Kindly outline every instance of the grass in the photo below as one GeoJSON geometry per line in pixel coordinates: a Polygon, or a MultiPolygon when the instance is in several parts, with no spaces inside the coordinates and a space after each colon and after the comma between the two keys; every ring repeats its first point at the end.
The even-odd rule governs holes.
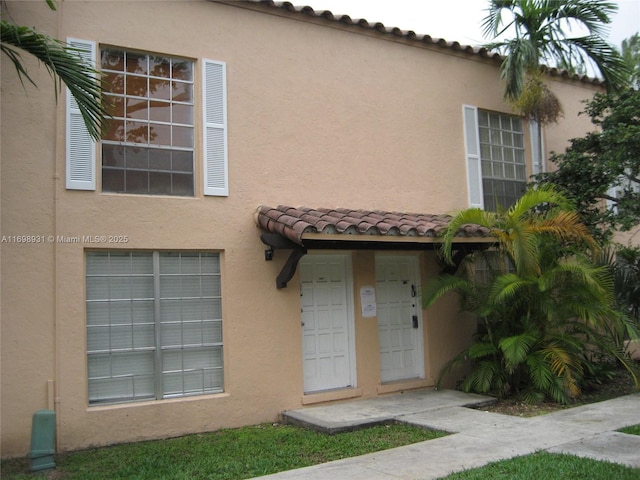
{"type": "MultiPolygon", "coordinates": [[[[364,454],[441,437],[444,433],[404,424],[382,425],[361,430],[333,435],[328,435],[296,427],[277,424],[266,424],[255,426],[226,430],[165,440],[134,443],[56,455],[56,469],[48,473],[44,478],[54,480],[84,480],[123,479],[142,480],[223,479],[228,480],[248,478],[364,454]]],[[[2,461],[0,477],[4,480],[43,478],[28,473],[28,464],[25,458],[2,461]]]]}
{"type": "Polygon", "coordinates": [[[532,480],[536,479],[553,480],[638,480],[640,476],[640,469],[586,458],[581,458],[569,455],[542,452],[492,463],[486,466],[449,475],[445,480],[532,480]]]}
{"type": "Polygon", "coordinates": [[[619,429],[621,430],[618,430],[623,433],[635,435],[640,435],[640,424],[619,429]]]}

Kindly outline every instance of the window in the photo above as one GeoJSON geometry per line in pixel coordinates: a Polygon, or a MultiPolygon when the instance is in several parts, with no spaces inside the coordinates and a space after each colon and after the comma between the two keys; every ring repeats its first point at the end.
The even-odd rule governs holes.
{"type": "Polygon", "coordinates": [[[509,208],[522,194],[526,186],[526,168],[524,144],[523,122],[520,118],[508,115],[480,110],[474,107],[464,106],[465,142],[466,148],[470,206],[495,211],[499,207],[509,208]]]}
{"type": "Polygon", "coordinates": [[[194,118],[193,63],[186,60],[134,52],[113,48],[103,48],[101,54],[101,68],[104,75],[104,99],[112,105],[111,112],[113,118],[102,142],[102,190],[108,192],[193,196],[194,190],[194,118]]]}
{"type": "Polygon", "coordinates": [[[526,171],[524,149],[524,140],[522,120],[516,117],[483,111],[478,111],[479,135],[484,206],[486,210],[497,211],[498,207],[506,208],[515,203],[525,190],[526,182],[526,171]]]}
{"type": "Polygon", "coordinates": [[[95,251],[86,253],[87,360],[89,404],[95,405],[223,392],[221,284],[219,253],[95,251]]]}
{"type": "MultiPolygon", "coordinates": [[[[154,195],[195,196],[196,175],[202,174],[203,195],[228,196],[227,112],[226,107],[226,63],[204,59],[195,61],[171,56],[146,53],[115,47],[97,47],[94,42],[68,38],[68,43],[75,48],[90,66],[101,70],[104,75],[104,98],[110,103],[113,119],[101,142],[102,164],[102,192],[154,195]],[[194,96],[198,80],[195,74],[199,67],[201,73],[202,119],[194,118],[196,103],[194,96]],[[202,144],[195,145],[196,127],[202,128],[202,144]],[[98,49],[100,61],[95,63],[98,49]],[[200,162],[201,168],[196,168],[196,162],[200,162]]],[[[77,104],[67,90],[67,109],[66,188],[76,190],[96,190],[96,158],[97,148],[84,126],[77,104]]]]}

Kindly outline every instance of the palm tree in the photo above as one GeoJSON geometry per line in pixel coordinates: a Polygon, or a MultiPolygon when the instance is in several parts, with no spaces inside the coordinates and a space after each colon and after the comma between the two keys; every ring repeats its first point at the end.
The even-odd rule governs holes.
{"type": "Polygon", "coordinates": [[[488,49],[498,51],[504,58],[501,67],[501,78],[505,83],[504,97],[520,114],[537,125],[538,158],[534,159],[537,165],[542,165],[542,126],[557,122],[562,115],[562,104],[545,83],[542,62],[571,72],[580,71],[586,61],[592,63],[604,80],[608,92],[619,92],[627,85],[628,69],[619,52],[603,40],[602,36],[605,32],[605,26],[611,22],[610,15],[617,10],[616,3],[598,0],[490,0],[489,11],[482,24],[483,35],[494,39],[506,34],[513,34],[512,38],[496,41],[487,45],[488,49]],[[570,35],[575,30],[584,30],[588,34],[580,36],[570,35]]]}
{"type": "Polygon", "coordinates": [[[628,38],[623,40],[621,46],[621,54],[629,69],[629,82],[632,87],[636,89],[640,89],[640,33],[636,33],[628,38]]]}
{"type": "Polygon", "coordinates": [[[475,209],[464,210],[453,218],[443,237],[443,257],[451,264],[455,235],[463,225],[474,224],[486,227],[497,240],[495,252],[480,252],[466,259],[456,275],[443,275],[429,285],[425,294],[425,306],[429,306],[449,292],[459,292],[463,310],[475,313],[479,322],[477,335],[472,344],[446,365],[440,378],[459,362],[470,358],[474,363],[471,372],[464,380],[463,387],[466,391],[518,396],[528,401],[539,401],[545,398],[565,402],[577,396],[584,381],[595,370],[591,355],[599,351],[627,366],[637,384],[637,373],[625,358],[623,338],[636,336],[632,322],[614,309],[613,279],[607,266],[596,266],[590,259],[598,247],[568,201],[551,187],[546,186],[526,193],[508,210],[496,213],[475,209]],[[487,259],[489,273],[485,280],[477,276],[478,257],[487,259]]]}
{"type": "MultiPolygon", "coordinates": [[[[22,64],[21,52],[25,52],[34,56],[45,66],[47,70],[57,81],[58,89],[63,82],[69,89],[77,103],[88,131],[92,138],[99,140],[106,123],[109,117],[107,107],[102,100],[102,92],[99,74],[91,65],[86,63],[80,55],[79,51],[47,35],[40,33],[29,27],[16,25],[6,20],[0,20],[0,50],[11,60],[21,80],[25,77],[31,84],[36,85],[22,64]]],[[[50,9],[55,10],[54,0],[46,0],[50,9]]]]}
{"type": "Polygon", "coordinates": [[[501,76],[505,83],[505,98],[510,101],[515,101],[522,95],[527,77],[538,77],[542,63],[547,63],[553,66],[576,67],[588,61],[592,63],[604,80],[608,92],[618,92],[626,85],[627,68],[618,51],[603,40],[602,36],[606,31],[604,27],[612,21],[610,17],[617,9],[616,3],[600,0],[491,0],[487,15],[482,24],[484,37],[497,38],[504,34],[513,33],[513,38],[498,41],[488,44],[487,48],[497,51],[505,56],[501,68],[501,76]],[[588,34],[579,36],[572,36],[571,32],[582,29],[588,34]]]}

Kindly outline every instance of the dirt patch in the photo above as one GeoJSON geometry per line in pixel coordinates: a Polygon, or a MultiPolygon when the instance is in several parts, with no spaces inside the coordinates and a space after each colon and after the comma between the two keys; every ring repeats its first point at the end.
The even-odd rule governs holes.
{"type": "Polygon", "coordinates": [[[550,402],[545,402],[533,405],[511,399],[498,400],[496,403],[486,406],[480,407],[479,410],[510,415],[524,417],[531,417],[586,404],[602,401],[638,392],[630,375],[626,370],[622,369],[613,372],[612,378],[595,385],[591,387],[588,391],[584,391],[575,401],[567,404],[562,404],[550,402]]]}

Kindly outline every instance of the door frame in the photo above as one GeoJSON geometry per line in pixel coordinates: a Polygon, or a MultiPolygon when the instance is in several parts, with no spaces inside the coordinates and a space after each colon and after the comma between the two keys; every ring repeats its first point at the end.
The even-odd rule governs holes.
{"type": "MultiPolygon", "coordinates": [[[[352,257],[351,253],[332,253],[310,253],[305,255],[300,261],[301,263],[308,259],[311,261],[324,257],[339,257],[343,260],[345,272],[346,306],[347,313],[346,316],[348,341],[347,341],[349,368],[349,380],[350,386],[331,388],[320,390],[306,390],[304,376],[304,332],[301,325],[300,335],[301,349],[302,373],[302,385],[304,394],[312,394],[341,389],[346,388],[357,388],[356,353],[355,328],[354,297],[352,257]]],[[[299,279],[299,289],[303,285],[299,279]]],[[[302,322],[302,318],[301,311],[299,321],[302,322]]]]}

